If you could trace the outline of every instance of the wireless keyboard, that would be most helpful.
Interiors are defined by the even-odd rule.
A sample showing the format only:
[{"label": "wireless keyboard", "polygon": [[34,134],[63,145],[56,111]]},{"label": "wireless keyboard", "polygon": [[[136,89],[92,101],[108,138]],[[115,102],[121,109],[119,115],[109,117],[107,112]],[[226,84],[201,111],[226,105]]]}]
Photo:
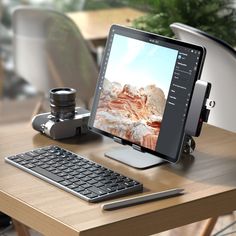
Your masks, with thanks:
[{"label": "wireless keyboard", "polygon": [[54,185],[79,197],[90,202],[98,202],[131,193],[142,191],[143,187],[141,183],[127,177],[89,160],[83,157],[61,148],[57,146],[49,146],[47,147],[39,148],[34,150],[5,158],[6,162],[15,166]]}]

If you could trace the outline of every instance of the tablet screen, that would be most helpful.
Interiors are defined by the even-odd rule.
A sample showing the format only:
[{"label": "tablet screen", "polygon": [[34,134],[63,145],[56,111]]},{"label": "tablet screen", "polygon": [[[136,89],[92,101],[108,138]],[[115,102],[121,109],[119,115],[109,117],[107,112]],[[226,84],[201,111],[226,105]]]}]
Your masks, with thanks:
[{"label": "tablet screen", "polygon": [[92,111],[89,122],[90,129],[116,139],[120,139],[123,144],[136,145],[142,150],[153,154],[172,162],[176,162],[180,154],[184,136],[184,128],[193,89],[196,80],[199,78],[204,57],[204,48],[148,33],[115,25],[113,25],[110,31],[99,77]]}]

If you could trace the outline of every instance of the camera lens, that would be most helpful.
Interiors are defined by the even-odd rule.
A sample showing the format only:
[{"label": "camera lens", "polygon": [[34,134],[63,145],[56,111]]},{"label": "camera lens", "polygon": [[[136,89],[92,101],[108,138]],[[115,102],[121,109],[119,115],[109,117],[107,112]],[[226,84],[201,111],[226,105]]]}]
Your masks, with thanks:
[{"label": "camera lens", "polygon": [[74,117],[75,113],[75,105],[76,90],[71,88],[55,88],[50,90],[50,100],[51,114],[55,117],[61,119],[70,119]]}]

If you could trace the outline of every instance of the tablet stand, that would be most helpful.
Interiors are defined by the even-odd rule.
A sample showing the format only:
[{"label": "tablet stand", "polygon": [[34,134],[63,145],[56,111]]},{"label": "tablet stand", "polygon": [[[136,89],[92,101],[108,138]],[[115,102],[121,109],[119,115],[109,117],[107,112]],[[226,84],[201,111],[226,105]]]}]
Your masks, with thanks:
[{"label": "tablet stand", "polygon": [[139,169],[143,169],[147,168],[164,163],[166,161],[154,155],[136,150],[128,146],[127,147],[123,146],[123,147],[113,149],[105,153],[105,156],[118,161],[126,164],[132,167]]},{"label": "tablet stand", "polygon": [[[183,153],[188,155],[194,151],[196,145],[193,136],[198,137],[200,134],[203,122],[207,122],[210,110],[208,108],[213,108],[216,102],[208,100],[211,88],[211,84],[202,80],[198,80],[195,85],[186,123],[185,128],[185,136],[183,145],[182,152]],[[105,153],[105,156],[118,161],[139,169],[144,169],[167,162],[165,160],[151,154],[143,152],[140,146],[133,144],[132,147],[124,147],[114,149]],[[122,140],[115,137],[114,141],[122,144]]]},{"label": "tablet stand", "polygon": [[[157,156],[144,152],[139,151],[133,147],[133,148],[129,146],[121,146],[123,147],[115,148],[105,153],[105,156],[118,161],[126,164],[132,167],[139,169],[144,169],[148,168],[165,163],[167,162],[163,159]],[[195,142],[191,135],[185,135],[185,138],[183,146],[183,150],[182,150],[184,154],[189,154],[193,152],[195,148]]]}]

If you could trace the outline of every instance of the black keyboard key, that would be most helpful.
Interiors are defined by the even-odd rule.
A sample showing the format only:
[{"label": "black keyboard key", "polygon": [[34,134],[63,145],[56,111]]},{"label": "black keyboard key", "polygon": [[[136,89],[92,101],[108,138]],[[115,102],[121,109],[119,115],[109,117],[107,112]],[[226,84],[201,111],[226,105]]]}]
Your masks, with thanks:
[{"label": "black keyboard key", "polygon": [[125,184],[121,183],[119,183],[117,189],[120,190],[127,188],[127,186]]},{"label": "black keyboard key", "polygon": [[14,160],[14,161],[19,158],[16,156],[11,156],[7,158],[10,160]]},{"label": "black keyboard key", "polygon": [[94,186],[99,187],[104,186],[104,184],[100,182],[93,184]]},{"label": "black keyboard key", "polygon": [[75,158],[77,159],[74,159],[70,162],[74,163],[74,164],[79,162],[79,159]]},{"label": "black keyboard key", "polygon": [[38,161],[34,164],[38,166],[44,165],[44,163],[40,161]]},{"label": "black keyboard key", "polygon": [[35,167],[35,165],[30,163],[28,164],[26,164],[25,167],[30,169],[34,167]]},{"label": "black keyboard key", "polygon": [[46,168],[45,169],[51,172],[56,169],[50,166]]},{"label": "black keyboard key", "polygon": [[118,189],[113,187],[108,186],[104,186],[99,188],[101,189],[108,193],[114,192]]},{"label": "black keyboard key", "polygon": [[95,179],[98,181],[102,181],[106,179],[105,178],[101,176],[99,176]]},{"label": "black keyboard key", "polygon": [[100,177],[96,174],[93,173],[89,175],[90,178],[95,179],[98,177]]},{"label": "black keyboard key", "polygon": [[61,164],[56,162],[56,163],[52,165],[52,167],[57,168],[61,166]]},{"label": "black keyboard key", "polygon": [[24,166],[30,162],[26,161],[23,160],[18,163]]},{"label": "black keyboard key", "polygon": [[68,186],[72,184],[73,183],[68,180],[64,180],[61,182],[59,183],[64,186]]},{"label": "black keyboard key", "polygon": [[92,179],[87,176],[84,177],[80,179],[86,182],[87,182]]},{"label": "black keyboard key", "polygon": [[73,170],[70,174],[70,175],[74,176],[78,175],[78,172]]},{"label": "black keyboard key", "polygon": [[65,180],[69,180],[74,178],[74,177],[70,175],[67,175],[63,177]]},{"label": "black keyboard key", "polygon": [[94,185],[96,182],[97,184],[97,181],[93,179],[92,179],[88,181],[88,183]]},{"label": "black keyboard key", "polygon": [[84,172],[82,173],[87,176],[93,173],[87,170]]},{"label": "black keyboard key", "polygon": [[104,184],[112,183],[111,182],[111,180],[107,179],[100,181]]},{"label": "black keyboard key", "polygon": [[132,182],[124,182],[124,184],[128,187],[134,186],[134,183]]},{"label": "black keyboard key", "polygon": [[48,151],[49,150],[53,147],[51,146],[47,147],[42,148],[42,150]]},{"label": "black keyboard key", "polygon": [[61,166],[57,168],[60,170],[66,170],[68,168],[66,166],[62,165]]},{"label": "black keyboard key", "polygon": [[98,195],[103,195],[107,193],[107,192],[101,189],[94,186],[88,189],[89,190],[93,192]]},{"label": "black keyboard key", "polygon": [[87,197],[91,198],[92,199],[98,197],[98,195],[92,192],[92,193],[87,195]]},{"label": "black keyboard key", "polygon": [[22,158],[27,161],[29,161],[33,159],[31,156],[24,155]]},{"label": "black keyboard key", "polygon": [[82,186],[80,186],[76,188],[75,187],[74,191],[79,192],[85,191],[83,190],[86,189]]},{"label": "black keyboard key", "polygon": [[35,150],[35,154],[36,153],[41,155],[46,153],[46,151],[42,149],[37,149],[39,150]]},{"label": "black keyboard key", "polygon": [[75,165],[72,164],[74,163],[69,163],[71,162],[65,164],[65,166],[67,166],[69,168]]},{"label": "black keyboard key", "polygon": [[50,172],[53,172],[51,173],[58,175],[56,174],[62,173],[58,170],[56,169]]},{"label": "black keyboard key", "polygon": [[75,165],[74,165],[70,167],[72,170],[76,170],[80,168],[79,167]]},{"label": "black keyboard key", "polygon": [[31,157],[35,157],[40,155],[39,154],[33,151],[25,153],[27,155]]},{"label": "black keyboard key", "polygon": [[77,184],[79,186],[85,185],[86,183],[84,181],[80,180],[74,183]]},{"label": "black keyboard key", "polygon": [[82,173],[76,175],[74,176],[80,179],[81,179],[86,176]]},{"label": "black keyboard key", "polygon": [[69,180],[74,183],[79,181],[79,179],[74,177],[73,177]]},{"label": "black keyboard key", "polygon": [[86,189],[80,193],[84,195],[87,196],[85,195],[90,195],[92,192]]},{"label": "black keyboard key", "polygon": [[49,167],[51,167],[47,164],[43,164],[42,166],[41,164],[41,168],[45,169]]},{"label": "black keyboard key", "polygon": [[67,187],[71,189],[79,188],[77,187],[79,186],[73,183],[67,186]]},{"label": "black keyboard key", "polygon": [[37,167],[33,167],[31,170],[35,171],[35,172],[44,176],[56,182],[64,181],[63,180],[63,178],[48,171],[40,167],[36,166]]},{"label": "black keyboard key", "polygon": [[87,183],[83,184],[82,186],[87,189],[91,187],[93,185],[91,185]]},{"label": "black keyboard key", "polygon": [[108,185],[112,187],[117,187],[119,185],[116,183],[112,183]]},{"label": "black keyboard key", "polygon": [[63,177],[67,175],[66,173],[62,172],[61,172],[57,174],[58,176]]},{"label": "black keyboard key", "polygon": [[65,168],[67,169],[63,169],[65,173],[71,173],[73,170],[70,168]]}]

